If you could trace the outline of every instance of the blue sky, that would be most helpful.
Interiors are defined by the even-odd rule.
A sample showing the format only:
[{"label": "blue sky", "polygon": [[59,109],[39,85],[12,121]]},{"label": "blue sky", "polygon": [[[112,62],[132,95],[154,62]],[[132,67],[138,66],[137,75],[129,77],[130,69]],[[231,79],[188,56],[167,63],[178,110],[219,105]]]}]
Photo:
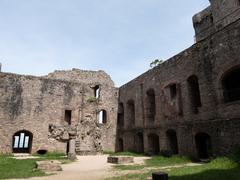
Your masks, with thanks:
[{"label": "blue sky", "polygon": [[22,74],[41,75],[45,75],[55,70],[66,70],[74,68],[78,68],[88,70],[103,70],[110,74],[116,85],[120,86],[149,69],[149,63],[156,58],[165,60],[171,57],[190,46],[194,43],[194,32],[192,24],[192,16],[209,5],[209,0],[0,0],[0,61],[3,65],[3,71]]}]

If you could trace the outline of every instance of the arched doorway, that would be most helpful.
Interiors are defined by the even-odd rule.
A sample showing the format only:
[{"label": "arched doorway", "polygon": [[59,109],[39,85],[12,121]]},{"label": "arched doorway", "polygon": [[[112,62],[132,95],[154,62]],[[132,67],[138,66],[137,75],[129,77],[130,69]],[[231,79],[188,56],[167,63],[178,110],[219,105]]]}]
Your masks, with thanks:
[{"label": "arched doorway", "polygon": [[222,79],[222,83],[224,96],[224,101],[226,102],[230,102],[240,100],[240,67],[236,68],[235,68],[230,71],[226,73]]},{"label": "arched doorway", "polygon": [[13,153],[31,153],[32,146],[32,142],[33,136],[31,132],[23,130],[18,132],[13,135],[13,144],[12,149],[13,147]]},{"label": "arched doorway", "polygon": [[196,134],[195,138],[196,146],[199,160],[200,159],[207,159],[211,157],[212,156],[212,152],[211,137],[206,133],[199,133],[197,134]]},{"label": "arched doorway", "polygon": [[143,153],[144,151],[144,145],[143,134],[140,132],[136,134],[134,139],[135,145],[135,151],[138,153]]},{"label": "arched doorway", "polygon": [[118,140],[118,145],[117,152],[123,152],[124,150],[124,145],[123,140],[124,139],[120,138]]},{"label": "arched doorway", "polygon": [[166,133],[167,138],[168,142],[168,146],[170,151],[174,154],[178,154],[178,144],[177,135],[175,130],[168,130]]},{"label": "arched doorway", "polygon": [[156,134],[149,134],[148,137],[148,154],[151,155],[158,155],[160,151],[159,140],[159,136]]}]

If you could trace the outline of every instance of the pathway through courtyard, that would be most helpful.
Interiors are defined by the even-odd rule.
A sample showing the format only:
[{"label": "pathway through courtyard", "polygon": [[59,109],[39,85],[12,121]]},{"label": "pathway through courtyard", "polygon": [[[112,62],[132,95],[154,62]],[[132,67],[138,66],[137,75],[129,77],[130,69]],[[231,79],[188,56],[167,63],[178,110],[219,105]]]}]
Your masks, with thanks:
[{"label": "pathway through courtyard", "polygon": [[[169,170],[173,168],[177,168],[189,166],[198,166],[202,164],[193,163],[189,163],[177,165],[161,167],[147,167],[143,169],[139,170],[133,170],[119,171],[115,169],[114,171],[113,166],[115,165],[107,163],[107,159],[108,155],[99,155],[97,156],[78,156],[78,160],[75,162],[68,164],[64,164],[62,165],[63,171],[57,172],[57,174],[49,176],[43,177],[39,177],[29,178],[29,180],[103,180],[109,177],[118,176],[124,176],[122,175],[141,173],[147,172],[151,170]],[[139,165],[144,164],[144,160],[149,159],[149,157],[134,157],[134,163],[135,165]]]},{"label": "pathway through courtyard", "polygon": [[101,155],[99,156],[78,156],[78,160],[75,162],[68,164],[66,164],[62,165],[63,171],[60,172],[55,175],[43,177],[37,177],[28,179],[31,180],[102,180],[111,175],[111,173],[112,165],[107,163],[107,159],[108,155]]}]

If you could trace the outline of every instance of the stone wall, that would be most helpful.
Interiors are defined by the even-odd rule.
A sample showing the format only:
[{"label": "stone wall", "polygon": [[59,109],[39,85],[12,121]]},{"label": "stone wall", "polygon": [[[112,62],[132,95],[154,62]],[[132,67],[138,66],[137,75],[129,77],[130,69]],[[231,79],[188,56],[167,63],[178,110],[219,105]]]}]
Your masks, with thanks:
[{"label": "stone wall", "polygon": [[[17,131],[26,130],[33,134],[32,148],[31,151],[33,153],[41,149],[45,149],[49,151],[58,151],[67,152],[67,140],[63,141],[52,137],[49,133],[49,124],[59,127],[69,127],[70,125],[65,120],[65,110],[71,111],[71,126],[77,128],[77,139],[80,143],[76,149],[79,154],[85,151],[94,153],[106,150],[110,150],[114,151],[115,145],[114,137],[116,133],[116,122],[117,100],[118,92],[109,76],[102,71],[97,72],[91,71],[83,71],[75,69],[71,71],[58,71],[47,76],[41,77],[26,76],[7,73],[0,73],[0,141],[5,143],[0,143],[0,152],[7,153],[12,152],[13,136]],[[97,118],[97,114],[100,109],[106,110],[107,114],[107,120],[106,124],[99,124]],[[100,87],[100,98],[90,102],[89,99],[94,97],[94,91],[93,87],[97,85]]]},{"label": "stone wall", "polygon": [[240,4],[239,0],[211,0],[210,2],[210,6],[193,16],[193,23],[195,30],[195,37],[197,42],[204,39],[208,37],[212,34],[220,30],[240,18]]},{"label": "stone wall", "polygon": [[[137,139],[135,134],[140,133],[143,135],[144,149],[145,154],[151,149],[151,134],[158,135],[160,150],[169,150],[169,140],[166,134],[168,130],[174,130],[176,133],[179,154],[186,155],[197,156],[196,143],[195,137],[199,133],[204,133],[210,135],[213,154],[223,154],[231,151],[240,144],[237,140],[240,138],[239,130],[240,116],[240,101],[224,102],[224,90],[222,82],[223,77],[229,70],[239,68],[240,62],[240,19],[227,26],[220,31],[205,39],[193,45],[193,46],[145,73],[121,87],[119,91],[119,103],[123,104],[124,110],[120,110],[124,113],[124,126],[118,126],[117,148],[121,147],[120,140],[123,140],[123,150],[136,150]],[[149,124],[147,116],[147,93],[149,89],[154,90],[155,94],[155,107],[156,111],[154,115],[155,120]],[[189,78],[195,76],[199,84],[200,100],[201,102],[194,107],[189,82]],[[129,125],[129,116],[127,113],[127,104],[129,100],[134,101],[135,109],[135,125],[130,127]]]}]

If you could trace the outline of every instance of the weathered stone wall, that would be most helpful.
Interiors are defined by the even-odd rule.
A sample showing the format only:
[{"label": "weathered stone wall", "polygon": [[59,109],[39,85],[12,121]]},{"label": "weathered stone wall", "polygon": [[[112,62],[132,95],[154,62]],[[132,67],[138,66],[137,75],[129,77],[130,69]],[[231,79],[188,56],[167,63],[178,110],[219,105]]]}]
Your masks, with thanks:
[{"label": "weathered stone wall", "polygon": [[206,38],[212,34],[220,30],[226,26],[239,19],[240,17],[240,4],[239,0],[211,0],[210,2],[210,6],[193,16],[193,23],[195,30],[195,34],[196,40],[197,42]]},{"label": "weathered stone wall", "polygon": [[[149,147],[148,134],[155,134],[159,136],[160,150],[164,150],[169,149],[167,136],[166,135],[167,130],[174,129],[177,135],[179,153],[183,155],[188,155],[197,156],[196,153],[195,135],[200,132],[209,134],[212,144],[213,154],[226,153],[232,150],[240,144],[237,140],[240,138],[239,130],[240,116],[240,102],[236,101],[227,103],[224,102],[222,80],[224,73],[231,69],[240,65],[240,20],[239,20],[227,26],[220,31],[205,39],[195,44],[191,47],[158,66],[143,74],[120,88],[119,95],[119,103],[123,103],[124,109],[124,127],[118,127],[118,137],[116,141],[118,144],[120,138],[123,139],[124,150],[136,150],[135,142],[134,138],[138,132],[143,133],[144,147],[144,152],[148,152]],[[197,112],[193,111],[189,88],[188,79],[192,74],[196,76],[198,80],[201,102],[201,106],[197,107]],[[155,93],[155,106],[156,110],[154,122],[148,123],[146,117],[147,91],[152,88]],[[133,99],[135,106],[135,125],[131,127],[128,126],[127,102]],[[166,94],[166,88],[168,89],[170,84],[176,84],[176,93],[175,100],[170,98],[168,91]],[[176,99],[181,103],[176,103]],[[179,114],[179,109],[183,110]]]},{"label": "weathered stone wall", "polygon": [[[71,71],[59,71],[44,77],[39,77],[27,76],[5,73],[0,73],[0,152],[12,152],[13,134],[22,130],[30,131],[33,135],[32,153],[44,148],[50,151],[59,151],[66,152],[67,146],[67,141],[60,141],[50,136],[49,127],[50,124],[61,127],[68,126],[68,124],[65,120],[65,110],[72,110],[71,126],[77,128],[77,140],[82,143],[75,148],[79,152],[87,151],[90,152],[100,152],[104,150],[110,150],[114,151],[115,145],[115,140],[108,137],[114,137],[116,133],[116,118],[118,90],[114,86],[112,81],[108,75],[102,71],[98,72],[90,72],[75,69]],[[107,123],[100,125],[97,120],[97,115],[98,110],[104,108],[107,113]],[[98,85],[101,87],[100,98],[90,103],[88,99],[94,96],[94,90],[92,87]],[[85,138],[80,137],[84,134]]]},{"label": "weathered stone wall", "polygon": [[211,4],[213,11],[212,10],[213,15],[213,19],[215,26],[219,28],[219,27],[223,27],[236,20],[240,17],[239,10],[240,6],[240,2],[237,0],[225,0],[221,1],[217,0],[211,0]]}]

